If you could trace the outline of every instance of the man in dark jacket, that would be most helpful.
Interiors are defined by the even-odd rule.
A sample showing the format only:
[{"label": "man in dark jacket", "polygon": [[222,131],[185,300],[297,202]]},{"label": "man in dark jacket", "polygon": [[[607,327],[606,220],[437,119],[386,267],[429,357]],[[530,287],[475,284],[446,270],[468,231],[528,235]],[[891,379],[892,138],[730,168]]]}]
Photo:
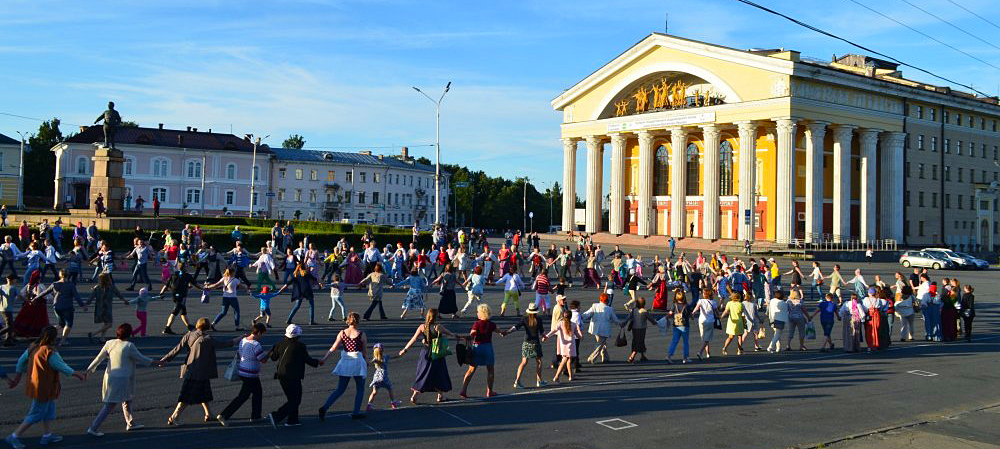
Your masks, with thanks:
[{"label": "man in dark jacket", "polygon": [[302,330],[298,325],[290,324],[286,329],[285,334],[286,338],[273,346],[269,354],[270,360],[278,362],[276,369],[275,378],[279,380],[282,389],[286,396],[286,402],[277,410],[268,414],[267,418],[273,427],[287,418],[286,426],[296,426],[301,425],[299,418],[299,408],[302,398],[302,380],[304,376],[304,368],[307,364],[313,367],[318,367],[320,362],[309,355],[305,345],[298,340]]}]

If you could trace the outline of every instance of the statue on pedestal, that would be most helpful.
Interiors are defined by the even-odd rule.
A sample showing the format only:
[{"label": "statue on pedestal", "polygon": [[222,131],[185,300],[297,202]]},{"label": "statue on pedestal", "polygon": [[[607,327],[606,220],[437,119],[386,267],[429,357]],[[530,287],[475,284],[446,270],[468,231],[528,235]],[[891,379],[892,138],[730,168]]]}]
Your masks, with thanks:
[{"label": "statue on pedestal", "polygon": [[94,124],[103,121],[103,129],[105,140],[103,145],[107,148],[115,149],[115,144],[114,140],[116,131],[122,122],[120,114],[114,109],[114,103],[109,101],[107,110],[95,120]]}]

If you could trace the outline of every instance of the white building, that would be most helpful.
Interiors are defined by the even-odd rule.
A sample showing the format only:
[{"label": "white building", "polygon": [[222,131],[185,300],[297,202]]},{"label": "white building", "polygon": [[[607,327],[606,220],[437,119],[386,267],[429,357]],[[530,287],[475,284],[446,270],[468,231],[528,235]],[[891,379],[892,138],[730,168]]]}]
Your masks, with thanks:
[{"label": "white building", "polygon": [[21,191],[22,185],[20,171],[21,143],[0,133],[0,203],[7,204],[9,209],[13,208],[21,202]]},{"label": "white building", "polygon": [[[422,225],[434,223],[434,167],[416,162],[404,148],[399,156],[374,155],[369,151],[353,153],[272,148],[271,176],[274,181],[272,190],[268,193],[270,216],[278,218],[296,218],[296,212],[299,219],[409,226],[416,222]],[[442,172],[440,213],[437,222],[446,222],[449,196],[448,185],[449,175]]]}]

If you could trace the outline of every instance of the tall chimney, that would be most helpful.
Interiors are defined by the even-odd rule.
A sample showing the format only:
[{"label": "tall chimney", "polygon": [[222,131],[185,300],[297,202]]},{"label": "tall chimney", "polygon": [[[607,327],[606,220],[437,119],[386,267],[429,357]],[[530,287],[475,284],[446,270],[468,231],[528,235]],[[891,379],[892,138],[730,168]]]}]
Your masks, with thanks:
[{"label": "tall chimney", "polygon": [[403,160],[405,160],[409,157],[408,154],[408,147],[404,146],[403,146],[401,150],[401,155]]},{"label": "tall chimney", "polygon": [[158,124],[158,129],[162,130],[164,126],[163,122]]}]

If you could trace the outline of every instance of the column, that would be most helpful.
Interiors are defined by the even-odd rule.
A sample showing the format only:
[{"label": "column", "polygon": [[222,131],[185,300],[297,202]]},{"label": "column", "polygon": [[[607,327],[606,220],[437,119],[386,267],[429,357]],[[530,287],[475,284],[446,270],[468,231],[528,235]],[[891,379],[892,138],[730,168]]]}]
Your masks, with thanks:
[{"label": "column", "polygon": [[820,241],[820,236],[823,232],[824,186],[824,144],[827,122],[813,121],[806,126],[805,133],[806,153],[805,218],[805,241],[809,243]]},{"label": "column", "polygon": [[611,134],[612,154],[611,153],[610,189],[610,198],[609,231],[611,234],[620,235],[624,233],[624,154],[627,139],[625,135],[620,133]]},{"label": "column", "polygon": [[861,159],[860,182],[860,218],[860,240],[865,241],[877,239],[876,223],[877,203],[876,191],[877,145],[880,129],[859,129],[859,138]]},{"label": "column", "polygon": [[670,129],[671,135],[672,155],[670,168],[671,172],[671,196],[670,235],[676,238],[682,238],[686,235],[685,231],[686,211],[686,182],[687,166],[686,162],[687,130],[678,127]]},{"label": "column", "polygon": [[850,217],[851,187],[851,143],[855,127],[847,125],[837,125],[832,128],[833,134],[833,232],[835,241],[842,241],[850,239],[851,224]]},{"label": "column", "polygon": [[702,238],[712,240],[719,239],[719,224],[720,220],[719,197],[719,131],[716,125],[702,125],[704,149],[704,156],[702,160],[703,178],[703,211]]},{"label": "column", "polygon": [[776,120],[776,139],[777,143],[776,160],[776,241],[782,243],[791,242],[795,235],[795,227],[796,219],[794,211],[795,187],[795,150],[796,120],[791,118],[781,118]]},{"label": "column", "polygon": [[885,132],[880,134],[882,154],[882,172],[886,174],[883,184],[881,217],[881,239],[894,239],[899,243],[903,243],[904,235],[903,228],[904,206],[902,200],[904,194],[903,151],[906,133],[896,132]]},{"label": "column", "polygon": [[638,133],[639,149],[638,184],[636,194],[638,198],[637,205],[637,222],[638,234],[642,236],[648,236],[652,234],[651,219],[653,185],[653,157],[654,157],[652,145],[653,141],[653,135],[648,131],[641,131]]},{"label": "column", "polygon": [[[64,160],[62,159],[66,150],[64,145],[55,151],[56,160],[55,165],[56,170],[54,176],[54,193],[53,206],[54,210],[62,210],[62,204],[67,193],[64,192],[66,183],[64,176],[65,171],[63,167]],[[23,189],[24,180],[19,180],[19,189]],[[25,163],[22,159],[21,164]],[[23,198],[23,192],[21,197]]]},{"label": "column", "polygon": [[587,163],[586,210],[586,223],[585,228],[587,233],[595,233],[601,231],[602,217],[603,153],[601,136],[588,136],[586,139],[587,153]]},{"label": "column", "polygon": [[[753,240],[753,216],[755,212],[755,204],[756,200],[754,196],[755,187],[756,157],[756,146],[757,124],[751,121],[737,122],[740,145],[738,161],[739,166],[738,189],[739,220],[738,235],[739,240]],[[750,224],[746,225],[745,216],[747,210],[750,210]]]},{"label": "column", "polygon": [[575,230],[574,220],[575,204],[576,153],[577,147],[576,139],[569,138],[562,139],[564,152],[563,194],[563,203],[562,228],[563,232]]}]

